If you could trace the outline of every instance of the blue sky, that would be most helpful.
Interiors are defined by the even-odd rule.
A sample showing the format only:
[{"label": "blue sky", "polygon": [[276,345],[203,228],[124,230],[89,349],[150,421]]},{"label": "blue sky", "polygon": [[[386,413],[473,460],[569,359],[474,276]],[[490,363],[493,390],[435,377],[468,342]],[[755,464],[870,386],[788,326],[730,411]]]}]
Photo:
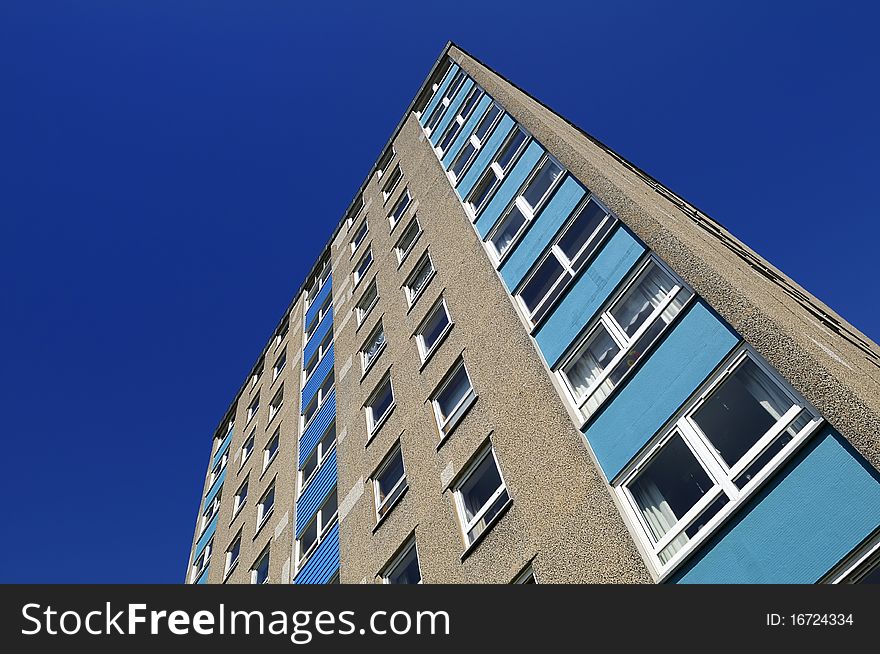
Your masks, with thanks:
[{"label": "blue sky", "polygon": [[183,578],[214,427],[447,39],[452,39],[702,208],[876,341],[880,338],[876,279],[878,130],[876,9],[839,3],[576,2],[570,3],[302,3],[286,1],[6,1],[0,5],[0,343],[4,343],[0,383],[5,429],[1,581],[66,582],[180,582]]}]

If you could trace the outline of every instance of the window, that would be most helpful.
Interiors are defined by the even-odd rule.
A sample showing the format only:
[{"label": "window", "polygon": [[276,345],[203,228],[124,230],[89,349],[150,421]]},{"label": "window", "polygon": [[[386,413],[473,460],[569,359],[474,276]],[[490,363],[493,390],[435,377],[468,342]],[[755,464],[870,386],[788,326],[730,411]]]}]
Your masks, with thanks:
[{"label": "window", "polygon": [[356,318],[358,326],[362,325],[366,317],[377,302],[378,296],[376,281],[375,278],[366,288],[363,294],[356,304]]},{"label": "window", "polygon": [[316,350],[307,362],[304,369],[306,382],[310,378],[318,364],[328,352],[333,343],[333,331],[331,328],[324,337]]},{"label": "window", "polygon": [[227,576],[237,564],[240,557],[241,541],[241,532],[234,539],[232,543],[226,552],[224,571],[224,576]]},{"label": "window", "polygon": [[537,584],[537,582],[532,565],[530,563],[514,580],[512,583],[516,585],[532,585]]},{"label": "window", "polygon": [[332,294],[328,293],[327,297],[323,301],[321,305],[307,326],[305,332],[305,340],[308,341],[316,331],[318,326],[322,321],[332,310]]},{"label": "window", "polygon": [[473,111],[483,96],[483,91],[475,86],[470,92],[459,110],[456,116],[449,125],[438,143],[437,150],[440,157],[444,155],[446,151],[456,138]]},{"label": "window", "polygon": [[221,457],[219,461],[213,467],[209,476],[208,485],[209,489],[211,487],[220,475],[220,474],[226,466],[228,461],[228,452],[225,452]]},{"label": "window", "polygon": [[415,331],[415,338],[421,361],[425,361],[452,326],[445,300],[441,297]]},{"label": "window", "polygon": [[259,395],[257,395],[252,401],[247,410],[247,414],[246,421],[249,423],[254,417],[256,415],[259,408]]},{"label": "window", "polygon": [[447,88],[440,102],[438,102],[425,124],[425,129],[428,134],[435,128],[452,100],[466,80],[466,75],[460,68],[454,76],[450,84]]},{"label": "window", "polygon": [[275,496],[274,483],[274,479],[268,489],[261,498],[257,506],[257,527],[256,531],[259,531],[262,526],[271,514],[274,507]]},{"label": "window", "polygon": [[362,370],[365,374],[372,364],[384,348],[386,341],[382,322],[380,322],[367,339],[360,351],[362,366]]},{"label": "window", "polygon": [[390,413],[394,406],[394,401],[392,385],[389,372],[385,376],[368,399],[365,405],[367,424],[368,439],[372,436]]},{"label": "window", "polygon": [[273,436],[267,444],[263,453],[263,471],[265,471],[273,460],[277,453],[279,448],[280,430],[276,430]]},{"label": "window", "polygon": [[470,546],[490,526],[510,500],[508,493],[502,478],[493,448],[489,445],[466,470],[461,480],[454,488],[455,500],[466,544]]},{"label": "window", "polygon": [[373,263],[373,258],[371,249],[370,247],[358,263],[354,271],[353,276],[354,285],[356,286],[364,277],[367,271]]},{"label": "window", "polygon": [[337,519],[337,489],[334,487],[317,512],[304,529],[297,541],[298,562],[300,568],[323,540]]},{"label": "window", "polygon": [[402,177],[400,166],[398,164],[391,172],[382,188],[383,202],[385,202],[389,199]]},{"label": "window", "polygon": [[679,418],[660,439],[624,471],[621,481],[615,487],[659,574],[666,572],[750,495],[807,437],[821,421],[817,413],[776,375],[748,346],[739,350],[724,369],[710,383],[707,389],[693,397]]},{"label": "window", "polygon": [[585,418],[593,414],[609,395],[641,360],[693,296],[693,292],[653,257],[649,257],[630,283],[626,284],[599,317],[576,348],[574,355],[565,360],[560,370],[560,375],[577,407]]},{"label": "window", "polygon": [[388,584],[418,584],[422,583],[417,550],[415,539],[413,536],[411,542],[405,545],[401,553],[397,556],[387,565],[385,571],[381,574],[383,583]]},{"label": "window", "polygon": [[381,178],[384,173],[388,168],[395,155],[395,151],[392,145],[384,151],[377,164],[376,174],[378,178]]},{"label": "window", "polygon": [[334,420],[319,440],[311,454],[307,457],[299,471],[299,481],[300,495],[315,475],[320,467],[329,456],[336,444],[336,426]]},{"label": "window", "polygon": [[413,305],[434,275],[435,271],[429,255],[426,250],[425,254],[422,258],[416,265],[404,284],[404,291],[409,307]]},{"label": "window", "polygon": [[[347,230],[351,229],[355,221],[363,210],[364,210],[365,206],[364,200],[362,194],[353,202],[346,215],[346,226]],[[307,304],[314,295],[310,292],[307,296]],[[317,292],[318,283],[316,284],[315,293]]]},{"label": "window", "polygon": [[819,583],[846,584],[880,584],[880,530],[875,530],[875,533],[860,545],[829,572]]},{"label": "window", "polygon": [[466,143],[455,157],[449,171],[453,184],[462,178],[476,158],[480,150],[484,145],[502,116],[502,112],[499,106],[493,102],[489,106]]},{"label": "window", "polygon": [[250,378],[250,382],[251,388],[255,387],[259,381],[261,377],[263,370],[263,359],[261,359],[253,370]]},{"label": "window", "polygon": [[289,321],[285,320],[275,333],[274,339],[275,347],[278,347],[286,336],[288,332],[288,322]]},{"label": "window", "polygon": [[515,127],[499,150],[492,162],[477,182],[467,197],[465,204],[470,213],[472,218],[476,218],[488,203],[495,191],[502,182],[513,163],[528,141],[528,136],[521,128]]},{"label": "window", "polygon": [[490,233],[487,241],[490,246],[490,253],[498,264],[501,260],[519,238],[527,226],[538,214],[562,178],[563,168],[549,156],[545,156],[535,169],[505,213]]},{"label": "window", "polygon": [[399,238],[395,246],[395,253],[397,258],[398,264],[402,264],[406,257],[413,247],[417,239],[422,232],[420,225],[417,219],[414,217]]},{"label": "window", "polygon": [[248,491],[248,480],[246,479],[239,488],[234,497],[233,517],[237,516],[240,511],[246,502]]},{"label": "window", "polygon": [[333,391],[335,380],[332,368],[328,373],[315,395],[305,407],[303,415],[303,424],[304,428],[309,425],[319,409]]},{"label": "window", "polygon": [[254,449],[255,437],[255,429],[247,439],[242,445],[241,454],[241,467],[243,467],[245,463],[249,458]]},{"label": "window", "polygon": [[277,380],[284,368],[286,364],[286,350],[281,353],[281,355],[277,358],[273,368],[273,381]]},{"label": "window", "polygon": [[202,519],[200,531],[204,531],[210,523],[219,510],[221,498],[221,492],[218,492],[211,501],[205,508],[202,515]]},{"label": "window", "polygon": [[208,566],[210,562],[210,558],[213,547],[213,538],[211,538],[202,551],[196,558],[193,563],[191,575],[191,583],[195,583]]},{"label": "window", "polygon": [[597,250],[616,223],[616,219],[594,199],[591,197],[573,213],[573,217],[560,233],[547,253],[530,274],[516,295],[521,306],[529,322],[534,326],[541,320]]},{"label": "window", "polygon": [[283,403],[283,385],[276,393],[270,402],[269,407],[269,411],[268,420],[270,421],[277,415],[281,408]]},{"label": "window", "polygon": [[461,419],[467,409],[475,401],[476,396],[464,364],[463,358],[459,360],[446,376],[438,389],[431,398],[437,422],[441,435],[441,439],[447,435]]},{"label": "window", "polygon": [[325,282],[329,279],[331,271],[330,263],[329,259],[324,261],[320,270],[316,275],[315,279],[306,295],[306,300],[304,310],[306,312],[314,301]]},{"label": "window", "polygon": [[400,444],[399,441],[373,476],[373,482],[377,521],[381,520],[395,504],[407,487],[405,472]]},{"label": "window", "polygon": [[368,221],[365,219],[361,224],[355,234],[350,243],[351,253],[354,254],[367,235],[369,229],[368,226]]},{"label": "window", "polygon": [[411,196],[408,188],[405,188],[388,217],[391,229],[393,229],[404,215],[411,203]]},{"label": "window", "polygon": [[254,564],[251,570],[251,584],[261,584],[268,583],[269,579],[269,572],[270,552],[269,547],[262,553]]}]

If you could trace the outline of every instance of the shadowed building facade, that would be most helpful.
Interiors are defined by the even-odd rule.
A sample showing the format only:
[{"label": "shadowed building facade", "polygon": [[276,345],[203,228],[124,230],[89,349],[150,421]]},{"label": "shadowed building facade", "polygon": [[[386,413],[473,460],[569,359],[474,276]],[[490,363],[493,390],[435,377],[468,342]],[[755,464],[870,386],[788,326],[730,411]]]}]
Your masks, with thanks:
[{"label": "shadowed building facade", "polygon": [[744,245],[710,217],[450,42],[440,56],[280,322],[216,432],[186,581],[193,583],[524,583],[867,582],[877,580],[880,539],[880,347]]}]

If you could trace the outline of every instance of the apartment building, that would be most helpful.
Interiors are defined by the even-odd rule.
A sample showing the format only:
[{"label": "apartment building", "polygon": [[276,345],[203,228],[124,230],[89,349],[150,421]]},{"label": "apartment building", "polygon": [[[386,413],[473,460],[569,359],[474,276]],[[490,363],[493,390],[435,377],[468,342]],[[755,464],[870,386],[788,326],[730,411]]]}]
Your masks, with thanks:
[{"label": "apartment building", "polygon": [[880,348],[694,206],[451,42],[443,50],[215,432],[186,582],[194,583],[847,583],[879,581],[880,567]]}]

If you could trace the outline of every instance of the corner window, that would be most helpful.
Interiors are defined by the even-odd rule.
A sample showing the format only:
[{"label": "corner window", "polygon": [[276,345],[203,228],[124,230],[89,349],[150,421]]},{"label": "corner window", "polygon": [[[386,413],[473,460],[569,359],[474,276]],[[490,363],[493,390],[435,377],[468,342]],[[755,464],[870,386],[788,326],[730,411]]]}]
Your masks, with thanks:
[{"label": "corner window", "polygon": [[276,430],[274,434],[266,446],[263,453],[263,471],[265,471],[274,459],[277,454],[279,448],[280,430]]},{"label": "corner window", "polygon": [[493,102],[486,110],[473,132],[456,156],[449,170],[450,176],[454,184],[461,180],[477,156],[503,115],[499,106]]},{"label": "corner window", "polygon": [[236,565],[240,557],[241,541],[241,532],[235,538],[226,552],[224,571],[224,576],[228,575]]},{"label": "corner window", "polygon": [[420,571],[418,556],[415,539],[413,536],[411,541],[404,546],[401,553],[392,560],[385,568],[381,575],[383,583],[388,584],[418,584],[422,583],[422,577]]},{"label": "corner window", "polygon": [[360,225],[350,243],[351,254],[354,254],[367,235],[369,229],[368,226],[368,221],[365,219]]},{"label": "corner window", "polygon": [[398,442],[380,466],[373,477],[373,483],[377,522],[381,520],[395,504],[407,487],[405,472],[400,443]]},{"label": "corner window", "polygon": [[360,351],[362,367],[362,372],[366,373],[383,349],[386,343],[384,330],[381,320],[367,339]]},{"label": "corner window", "polygon": [[382,190],[383,202],[387,202],[387,201],[393,193],[395,189],[402,177],[400,166],[398,163],[389,174],[387,179],[383,185]]},{"label": "corner window", "polygon": [[324,539],[336,521],[338,508],[336,487],[334,487],[314,516],[309,522],[297,540],[298,567],[302,566]]},{"label": "corner window", "polygon": [[259,531],[262,526],[271,514],[274,507],[275,495],[274,480],[260,499],[257,506],[257,526],[256,531]]},{"label": "corner window", "polygon": [[476,218],[486,206],[496,190],[505,178],[510,169],[528,142],[528,135],[520,127],[515,127],[496,154],[492,162],[483,174],[467,197],[465,204],[471,215],[472,219]]},{"label": "corner window", "polygon": [[563,168],[547,154],[536,167],[500,220],[490,233],[487,241],[490,246],[490,252],[496,262],[500,262],[513,245],[520,237],[529,223],[536,217],[560,182],[563,176]]},{"label": "corner window", "polygon": [[516,296],[530,324],[535,325],[542,319],[595,253],[616,223],[616,219],[591,196],[574,212],[571,220],[565,225],[549,250],[526,279]]},{"label": "corner window", "polygon": [[693,398],[672,427],[651,447],[627,468],[615,487],[659,574],[666,572],[710,533],[766,479],[822,422],[817,413],[747,347],[734,354],[733,360],[710,382],[707,389]]},{"label": "corner window", "polygon": [[427,315],[415,332],[415,338],[421,362],[425,362],[435,348],[452,326],[445,300],[441,297],[438,301],[429,311]]},{"label": "corner window", "polygon": [[252,568],[251,573],[251,584],[261,584],[268,583],[269,579],[269,573],[270,551],[268,547],[259,557]]},{"label": "corner window", "polygon": [[477,399],[462,358],[459,360],[448,373],[431,399],[436,419],[442,438],[446,436],[459,422],[467,409]]},{"label": "corner window", "polygon": [[388,217],[391,229],[393,229],[405,214],[412,201],[408,188],[405,188]]},{"label": "corner window", "polygon": [[435,273],[435,270],[427,250],[425,254],[415,266],[404,284],[404,290],[408,305],[413,306],[415,302],[421,294]]},{"label": "corner window", "polygon": [[355,287],[363,278],[373,263],[373,258],[371,249],[368,250],[358,263],[353,273],[353,279]]},{"label": "corner window", "polygon": [[561,367],[561,377],[582,415],[586,418],[593,414],[610,394],[642,359],[692,297],[693,293],[683,282],[651,256],[635,276],[599,315],[583,340],[576,347],[574,355],[567,359]]},{"label": "corner window", "polygon": [[402,263],[413,247],[422,230],[417,219],[413,219],[402,233],[395,246],[395,252],[398,264]]},{"label": "corner window", "polygon": [[453,490],[466,544],[470,546],[493,522],[500,512],[510,500],[507,490],[502,478],[493,448],[489,445],[469,467]]},{"label": "corner window", "polygon": [[321,466],[327,459],[334,448],[336,444],[336,424],[334,419],[319,440],[311,454],[306,458],[301,467],[299,473],[299,488],[301,494],[314,477]]},{"label": "corner window", "polygon": [[392,385],[389,372],[385,376],[370,396],[365,404],[368,438],[371,438],[385,419],[390,413],[394,406],[394,399]]},{"label": "corner window", "polygon": [[378,296],[376,281],[375,278],[366,288],[363,294],[357,303],[355,308],[357,324],[358,326],[362,325],[366,317],[377,302]]}]

